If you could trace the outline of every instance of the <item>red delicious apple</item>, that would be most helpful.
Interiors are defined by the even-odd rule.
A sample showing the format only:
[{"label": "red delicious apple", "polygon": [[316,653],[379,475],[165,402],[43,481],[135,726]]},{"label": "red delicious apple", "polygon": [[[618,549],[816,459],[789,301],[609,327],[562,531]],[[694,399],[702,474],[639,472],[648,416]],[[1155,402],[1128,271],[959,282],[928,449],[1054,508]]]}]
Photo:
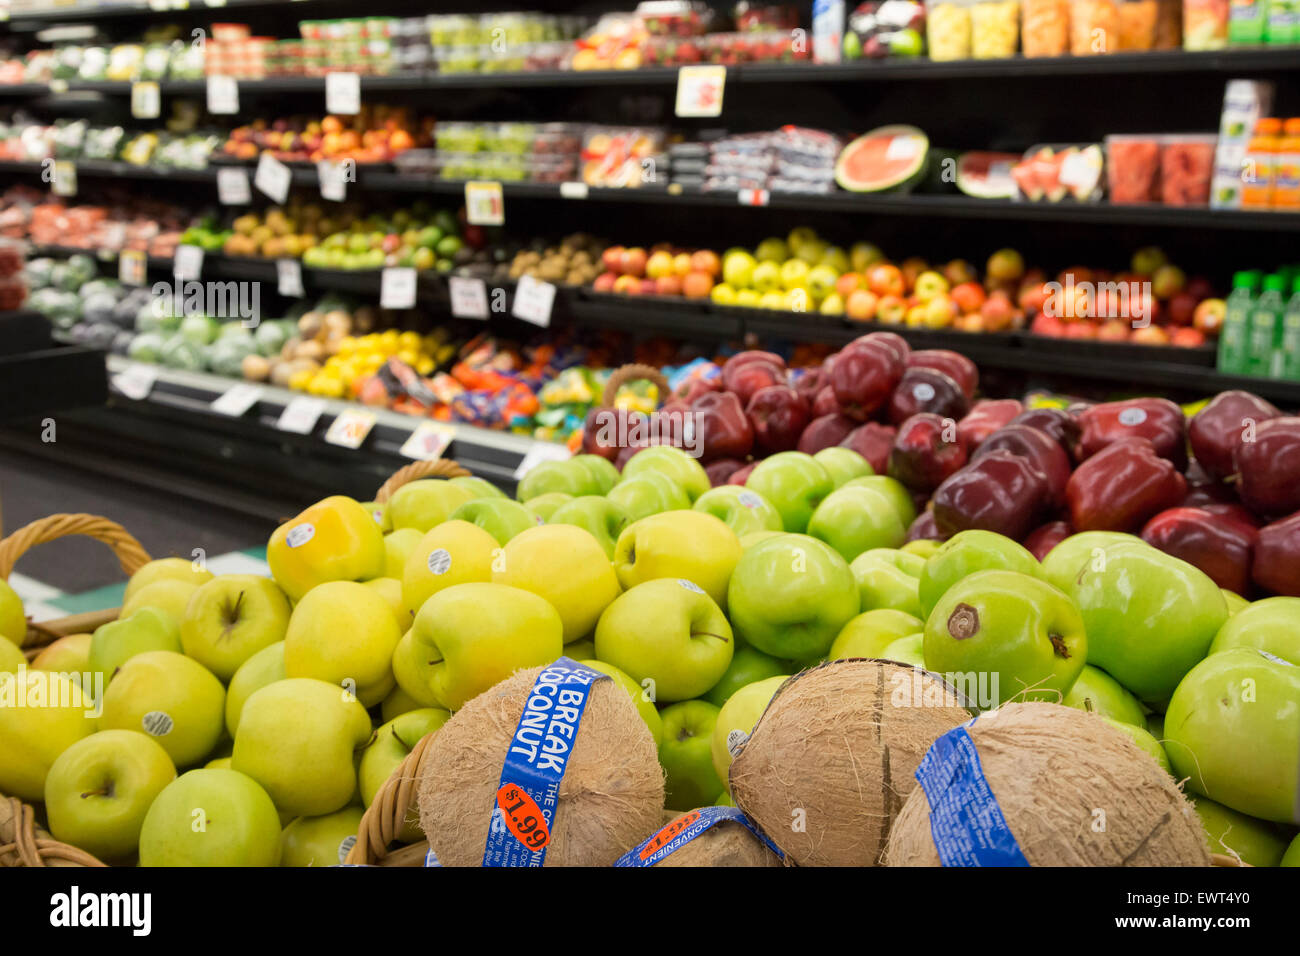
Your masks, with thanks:
[{"label": "red delicious apple", "polygon": [[1251,393],[1239,390],[1220,392],[1192,418],[1188,426],[1188,435],[1193,456],[1209,478],[1215,481],[1223,481],[1234,472],[1233,455],[1245,436],[1254,438],[1258,424],[1278,417],[1282,414],[1274,405]]},{"label": "red delicious apple", "polygon": [[680,383],[672,393],[672,397],[683,402],[688,405],[701,395],[721,389],[721,380],[720,375],[708,377],[701,375],[693,375]]},{"label": "red delicious apple", "polygon": [[1048,505],[1048,479],[1029,460],[1006,450],[999,449],[987,453],[958,470],[934,490],[932,507],[938,529],[950,534],[975,529],[995,532],[1018,541],[1022,539],[1039,523]]},{"label": "red delicious apple", "polygon": [[735,471],[727,480],[727,484],[743,486],[758,463],[759,462],[755,461]]},{"label": "red delicious apple", "polygon": [[1245,435],[1234,451],[1235,472],[1239,475],[1237,490],[1243,504],[1263,517],[1275,517],[1290,514],[1300,509],[1300,416],[1285,416],[1264,421],[1255,428],[1253,438]]},{"label": "red delicious apple", "polygon": [[840,446],[850,448],[866,459],[876,473],[881,474],[886,472],[888,460],[896,434],[896,429],[876,422],[868,422],[857,427],[840,442]]},{"label": "red delicious apple", "polygon": [[1047,407],[1027,410],[1014,418],[1009,424],[1024,425],[1037,429],[1057,441],[1077,461],[1077,447],[1080,431],[1078,420],[1070,413],[1062,409]]},{"label": "red delicious apple", "polygon": [[1166,459],[1159,456],[1148,439],[1139,437],[1118,439],[1078,465],[1067,484],[1066,496],[1072,526],[1078,531],[1106,530],[1136,533],[1147,520],[1165,509],[1177,506],[1185,497],[1187,486],[1183,475]]},{"label": "red delicious apple", "polygon": [[1058,520],[1041,525],[1028,535],[1023,543],[1025,548],[1041,561],[1056,545],[1074,533],[1068,522]]},{"label": "red delicious apple", "polygon": [[640,419],[642,423],[634,430],[643,432],[645,417],[643,413],[620,408],[594,407],[588,411],[584,424],[582,440],[582,453],[597,455],[611,461],[616,460],[622,447],[619,443],[620,436],[626,436],[633,433],[633,424]]},{"label": "red delicious apple", "polygon": [[929,492],[967,463],[966,448],[957,433],[954,421],[932,413],[920,413],[909,418],[899,428],[888,457],[887,473],[914,492]]},{"label": "red delicious apple", "polygon": [[839,402],[835,395],[834,389],[829,385],[824,385],[818,391],[813,398],[811,406],[811,414],[815,417],[838,413],[840,409]]},{"label": "red delicious apple", "polygon": [[953,419],[954,423],[965,416],[969,408],[968,399],[957,382],[944,372],[928,367],[914,367],[906,370],[890,398],[889,405],[889,420],[896,425],[916,414],[926,412]]},{"label": "red delicious apple", "polygon": [[1148,521],[1141,531],[1141,537],[1149,544],[1199,568],[1221,587],[1243,596],[1249,595],[1252,555],[1258,532],[1255,528],[1200,508],[1176,507],[1161,512]]},{"label": "red delicious apple", "polygon": [[1267,525],[1259,531],[1252,568],[1252,580],[1262,588],[1279,595],[1300,597],[1300,510],[1296,513]]},{"label": "red delicious apple", "polygon": [[1045,475],[1048,488],[1048,505],[1053,508],[1058,507],[1064,502],[1065,489],[1072,471],[1071,462],[1067,453],[1058,443],[1042,432],[1027,425],[1007,425],[990,435],[971,456],[972,461],[978,460],[986,454],[999,449],[1004,449],[1027,459]]},{"label": "red delicious apple", "polygon": [[911,350],[909,343],[901,336],[892,332],[879,331],[866,334],[857,338],[849,344],[871,342],[884,345],[890,348],[906,366]]},{"label": "red delicious apple", "polygon": [[859,424],[856,420],[837,412],[812,419],[804,430],[797,443],[797,450],[811,455],[826,448],[840,445]]},{"label": "red delicious apple", "polygon": [[743,458],[750,453],[753,442],[752,427],[736,394],[731,392],[713,391],[699,396],[691,404],[697,439],[701,444],[704,461],[710,461],[725,458]]},{"label": "red delicious apple", "polygon": [[946,541],[950,535],[945,533],[938,528],[932,511],[925,510],[918,513],[917,517],[909,527],[906,536],[906,542],[917,540],[923,540]]},{"label": "red delicious apple", "polygon": [[733,458],[725,458],[714,461],[704,468],[713,488],[727,483],[732,475],[746,465],[743,461]]},{"label": "red delicious apple", "polygon": [[777,356],[763,352],[742,352],[731,358],[724,364],[722,372],[723,389],[736,393],[743,405],[747,405],[755,393],[762,388],[785,383],[786,377],[784,362]]},{"label": "red delicious apple", "polygon": [[1097,404],[1078,415],[1081,431],[1078,454],[1085,459],[1114,441],[1132,437],[1141,437],[1150,441],[1158,454],[1172,462],[1180,472],[1187,466],[1186,439],[1186,420],[1182,409],[1174,402],[1161,398],[1140,398]]},{"label": "red delicious apple", "polygon": [[1186,327],[1192,325],[1196,307],[1199,301],[1196,297],[1187,291],[1183,291],[1174,295],[1169,301],[1165,312],[1167,323],[1172,326]]},{"label": "red delicious apple", "polygon": [[829,383],[842,410],[852,417],[862,422],[884,404],[902,377],[904,366],[891,346],[881,342],[858,341],[850,344],[837,354],[830,375]]},{"label": "red delicious apple", "polygon": [[1006,425],[1024,410],[1021,402],[1014,399],[1004,400],[982,400],[975,403],[967,414],[958,423],[958,433],[969,452],[973,452],[989,435]]},{"label": "red delicious apple", "polygon": [[906,359],[908,369],[918,367],[934,369],[944,373],[958,383],[968,400],[972,400],[978,387],[979,375],[975,363],[965,356],[950,350],[933,349],[912,352]]},{"label": "red delicious apple", "polygon": [[753,394],[746,407],[746,416],[750,422],[754,438],[754,448],[757,454],[766,455],[794,449],[810,419],[809,404],[795,389],[782,383],[761,388]]}]

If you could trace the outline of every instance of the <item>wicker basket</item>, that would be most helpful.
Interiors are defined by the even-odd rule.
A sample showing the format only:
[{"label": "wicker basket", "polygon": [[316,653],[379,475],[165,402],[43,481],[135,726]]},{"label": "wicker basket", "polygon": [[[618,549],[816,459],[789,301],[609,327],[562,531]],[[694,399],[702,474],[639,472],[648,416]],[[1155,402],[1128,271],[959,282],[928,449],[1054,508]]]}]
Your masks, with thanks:
[{"label": "wicker basket", "polygon": [[628,382],[645,379],[654,384],[658,390],[658,404],[662,405],[670,397],[670,387],[666,378],[658,368],[650,365],[635,363],[622,365],[612,373],[605,386],[602,396],[601,406],[613,409],[619,389]]}]

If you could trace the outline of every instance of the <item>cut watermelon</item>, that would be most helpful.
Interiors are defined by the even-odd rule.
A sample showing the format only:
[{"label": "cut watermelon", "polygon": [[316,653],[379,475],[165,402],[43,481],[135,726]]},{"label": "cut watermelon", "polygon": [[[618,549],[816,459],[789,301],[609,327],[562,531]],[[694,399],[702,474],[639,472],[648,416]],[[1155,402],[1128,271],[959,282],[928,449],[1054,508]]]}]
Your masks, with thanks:
[{"label": "cut watermelon", "polygon": [[1020,162],[1020,156],[1016,154],[984,151],[967,151],[958,156],[956,172],[956,186],[963,194],[976,198],[999,199],[1011,198],[1016,194],[1017,186],[1012,170]]},{"label": "cut watermelon", "polygon": [[929,153],[929,140],[921,130],[908,125],[892,125],[873,130],[852,141],[841,151],[836,164],[836,180],[843,189],[856,192],[909,192],[924,177]]}]

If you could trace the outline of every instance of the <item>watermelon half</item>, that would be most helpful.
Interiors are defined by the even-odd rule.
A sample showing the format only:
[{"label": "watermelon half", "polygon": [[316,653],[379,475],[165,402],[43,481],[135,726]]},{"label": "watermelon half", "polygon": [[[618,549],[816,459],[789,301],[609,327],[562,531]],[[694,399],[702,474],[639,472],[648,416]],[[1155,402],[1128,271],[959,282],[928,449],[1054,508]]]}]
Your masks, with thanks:
[{"label": "watermelon half", "polygon": [[836,162],[836,182],[845,190],[857,192],[909,192],[924,177],[929,154],[929,140],[919,128],[906,125],[890,125],[873,130],[853,140],[843,148]]},{"label": "watermelon half", "polygon": [[982,151],[966,151],[958,158],[956,170],[956,186],[964,194],[975,198],[996,199],[1005,199],[1015,197],[1017,190],[1016,182],[1011,170],[1022,160],[1019,154]]}]

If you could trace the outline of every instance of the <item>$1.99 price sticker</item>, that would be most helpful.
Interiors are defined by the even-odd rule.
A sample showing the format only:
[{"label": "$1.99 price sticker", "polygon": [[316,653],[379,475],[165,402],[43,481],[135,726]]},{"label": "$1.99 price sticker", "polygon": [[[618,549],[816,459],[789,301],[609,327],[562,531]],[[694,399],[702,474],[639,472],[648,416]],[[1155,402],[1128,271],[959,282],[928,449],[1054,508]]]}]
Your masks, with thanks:
[{"label": "$1.99 price sticker", "polygon": [[502,812],[505,825],[520,842],[534,851],[544,849],[550,842],[549,826],[541,809],[533,798],[516,785],[508,783],[501,786],[497,793],[497,804]]}]

